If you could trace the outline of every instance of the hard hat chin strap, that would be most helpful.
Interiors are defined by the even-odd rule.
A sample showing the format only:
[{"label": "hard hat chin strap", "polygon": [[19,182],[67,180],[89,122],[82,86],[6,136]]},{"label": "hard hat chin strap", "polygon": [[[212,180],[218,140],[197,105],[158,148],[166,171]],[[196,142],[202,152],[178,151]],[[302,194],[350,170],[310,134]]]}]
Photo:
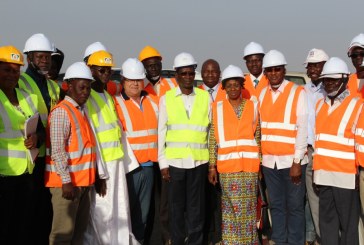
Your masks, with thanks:
[{"label": "hard hat chin strap", "polygon": [[47,75],[49,71],[44,71],[42,70],[36,65],[31,61],[30,64],[37,73],[41,75],[45,76]]},{"label": "hard hat chin strap", "polygon": [[339,88],[336,90],[332,92],[327,94],[329,98],[330,97],[331,98],[337,96],[338,93],[342,87],[344,83],[345,82],[342,82]]}]

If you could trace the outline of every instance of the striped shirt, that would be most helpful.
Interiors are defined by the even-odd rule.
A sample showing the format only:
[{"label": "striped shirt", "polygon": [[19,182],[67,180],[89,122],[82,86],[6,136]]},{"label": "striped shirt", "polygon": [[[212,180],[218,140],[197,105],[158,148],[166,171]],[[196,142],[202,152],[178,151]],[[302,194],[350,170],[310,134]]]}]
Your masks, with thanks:
[{"label": "striped shirt", "polygon": [[[67,146],[71,145],[72,134],[71,127],[71,123],[68,115],[66,111],[62,108],[58,107],[51,112],[50,117],[50,127],[51,151],[51,157],[55,164],[56,172],[61,178],[63,184],[72,182],[71,180],[68,168],[68,155],[65,149]],[[84,114],[83,107],[79,106],[71,97],[65,95],[65,100],[69,102]]]}]

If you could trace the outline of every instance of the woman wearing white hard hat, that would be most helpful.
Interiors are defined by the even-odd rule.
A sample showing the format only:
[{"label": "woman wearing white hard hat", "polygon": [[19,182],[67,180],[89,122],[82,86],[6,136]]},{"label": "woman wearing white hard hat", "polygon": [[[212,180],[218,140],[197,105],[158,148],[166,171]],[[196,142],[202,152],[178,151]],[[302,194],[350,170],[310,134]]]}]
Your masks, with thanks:
[{"label": "woman wearing white hard hat", "polygon": [[258,244],[258,239],[256,225],[257,186],[260,158],[260,150],[258,145],[259,139],[255,138],[258,121],[258,115],[256,106],[253,101],[242,98],[241,92],[244,82],[244,75],[240,68],[230,65],[222,72],[222,88],[226,91],[227,99],[213,103],[213,119],[209,134],[209,150],[210,154],[209,167],[209,180],[213,185],[217,184],[217,172],[219,172],[220,183],[222,190],[222,238],[223,244]]},{"label": "woman wearing white hard hat", "polygon": [[136,239],[142,244],[145,237],[145,232],[151,199],[154,177],[153,166],[158,160],[157,148],[158,106],[149,96],[147,92],[143,90],[144,86],[145,70],[143,65],[137,58],[129,58],[122,64],[123,89],[120,95],[115,97],[116,109],[118,117],[121,122],[126,139],[126,145],[130,148],[128,152],[124,151],[131,160],[126,163],[126,175],[128,187],[131,216],[132,230]]}]

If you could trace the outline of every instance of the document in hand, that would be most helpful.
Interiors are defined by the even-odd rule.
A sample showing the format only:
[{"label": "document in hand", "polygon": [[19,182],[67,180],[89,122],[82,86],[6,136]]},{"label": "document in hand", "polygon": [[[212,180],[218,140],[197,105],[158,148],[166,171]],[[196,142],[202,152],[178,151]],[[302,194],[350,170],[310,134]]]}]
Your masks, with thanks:
[{"label": "document in hand", "polygon": [[[26,138],[30,135],[36,132],[39,118],[39,113],[36,113],[31,117],[26,120],[24,127],[24,133]],[[33,164],[35,160],[39,153],[39,149],[37,148],[32,149],[28,150],[29,156],[32,161]]]}]

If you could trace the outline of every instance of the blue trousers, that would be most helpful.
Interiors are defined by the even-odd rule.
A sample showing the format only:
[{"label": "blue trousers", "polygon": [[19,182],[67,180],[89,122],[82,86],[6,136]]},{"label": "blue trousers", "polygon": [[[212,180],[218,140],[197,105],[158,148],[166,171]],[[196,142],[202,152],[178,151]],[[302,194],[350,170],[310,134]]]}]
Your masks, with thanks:
[{"label": "blue trousers", "polygon": [[269,203],[272,221],[272,234],[271,238],[275,243],[277,245],[289,244],[290,245],[303,245],[305,242],[305,204],[304,200],[305,194],[305,179],[306,165],[301,166],[302,173],[301,182],[297,185],[292,183],[291,178],[289,175],[290,168],[282,169],[271,169],[263,166],[263,172],[267,187]]},{"label": "blue trousers", "polygon": [[127,174],[126,174],[128,189],[130,207],[131,215],[132,231],[137,240],[141,241],[145,239],[144,238],[148,215],[150,207],[151,198],[153,186],[154,175],[152,166],[148,167],[140,167]]}]

